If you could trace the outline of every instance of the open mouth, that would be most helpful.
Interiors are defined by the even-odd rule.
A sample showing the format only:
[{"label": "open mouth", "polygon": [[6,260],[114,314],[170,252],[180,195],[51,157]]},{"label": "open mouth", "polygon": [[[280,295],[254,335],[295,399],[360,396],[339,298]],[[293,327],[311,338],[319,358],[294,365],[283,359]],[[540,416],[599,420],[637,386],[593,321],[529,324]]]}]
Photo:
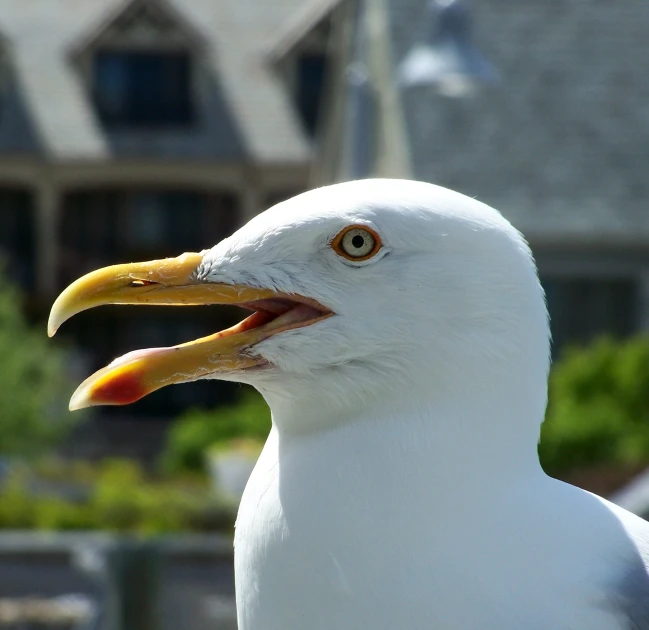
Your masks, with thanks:
[{"label": "open mouth", "polygon": [[71,409],[100,405],[121,405],[131,403],[166,385],[222,376],[254,368],[269,367],[268,363],[254,352],[254,346],[273,335],[313,325],[334,315],[332,311],[315,300],[306,296],[284,294],[274,290],[243,285],[219,284],[197,279],[195,272],[202,259],[202,254],[185,254],[177,258],[108,267],[88,274],[69,286],[58,298],[52,308],[47,332],[52,336],[64,321],[78,312],[105,304],[143,304],[165,306],[224,304],[240,306],[254,312],[241,322],[223,331],[175,346],[134,351],[122,356],[84,381],[73,395],[70,404]]},{"label": "open mouth", "polygon": [[[160,347],[134,350],[113,360],[107,367],[115,368],[141,358],[172,351],[176,348],[185,347],[252,332],[256,333],[255,341],[246,345],[247,349],[265,339],[285,331],[301,328],[331,317],[334,313],[317,302],[308,298],[293,296],[262,299],[250,301],[235,305],[254,312],[231,327],[208,336],[171,347]],[[268,363],[259,357],[256,365],[240,369],[250,369],[254,367],[268,367]],[[197,373],[195,378],[187,378],[187,381],[196,380],[205,375]]]},{"label": "open mouth", "polygon": [[298,298],[279,297],[256,300],[237,305],[255,312],[232,327],[217,334],[230,335],[248,331],[254,329],[263,329],[274,334],[306,326],[331,316],[333,313],[314,300],[306,298]]}]

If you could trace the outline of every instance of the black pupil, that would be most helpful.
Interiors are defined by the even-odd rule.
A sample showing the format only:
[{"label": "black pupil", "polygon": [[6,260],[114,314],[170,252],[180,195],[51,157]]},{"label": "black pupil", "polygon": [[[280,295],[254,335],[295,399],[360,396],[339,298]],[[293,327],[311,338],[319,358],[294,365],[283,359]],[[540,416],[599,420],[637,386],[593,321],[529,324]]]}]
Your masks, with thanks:
[{"label": "black pupil", "polygon": [[355,248],[359,249],[363,247],[365,243],[365,242],[364,238],[360,235],[355,235],[352,239],[352,244]]}]

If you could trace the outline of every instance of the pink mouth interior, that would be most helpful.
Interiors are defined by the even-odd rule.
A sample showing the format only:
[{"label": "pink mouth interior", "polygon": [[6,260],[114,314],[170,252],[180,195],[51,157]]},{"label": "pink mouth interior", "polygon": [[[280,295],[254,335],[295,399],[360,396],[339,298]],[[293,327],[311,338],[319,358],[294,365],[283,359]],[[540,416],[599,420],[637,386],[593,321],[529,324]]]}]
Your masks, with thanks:
[{"label": "pink mouth interior", "polygon": [[255,311],[255,313],[239,324],[237,332],[248,330],[269,324],[273,321],[273,329],[287,327],[299,323],[318,319],[331,313],[309,304],[284,298],[270,298],[239,304],[244,308]]}]

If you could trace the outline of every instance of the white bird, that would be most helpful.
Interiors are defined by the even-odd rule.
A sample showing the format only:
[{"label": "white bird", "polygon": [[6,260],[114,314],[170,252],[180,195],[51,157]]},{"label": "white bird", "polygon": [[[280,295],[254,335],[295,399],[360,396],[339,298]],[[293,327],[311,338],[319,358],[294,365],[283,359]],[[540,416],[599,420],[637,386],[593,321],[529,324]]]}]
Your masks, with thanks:
[{"label": "white bird", "polygon": [[245,491],[238,515],[235,540],[236,592],[239,630],[604,630],[649,628],[649,524],[597,496],[545,476],[538,461],[537,444],[545,409],[549,354],[549,329],[542,288],[526,241],[497,211],[471,198],[430,184],[395,180],[365,180],[316,189],[275,206],[208,251],[174,259],[106,268],[79,279],[60,296],[51,312],[50,333],[75,312],[105,303],[158,304],[239,303],[256,312],[229,331],[180,346],[130,353],[88,379],[75,393],[70,407],[128,403],[166,384],[205,377],[250,383],[263,394],[273,413],[271,432]]}]

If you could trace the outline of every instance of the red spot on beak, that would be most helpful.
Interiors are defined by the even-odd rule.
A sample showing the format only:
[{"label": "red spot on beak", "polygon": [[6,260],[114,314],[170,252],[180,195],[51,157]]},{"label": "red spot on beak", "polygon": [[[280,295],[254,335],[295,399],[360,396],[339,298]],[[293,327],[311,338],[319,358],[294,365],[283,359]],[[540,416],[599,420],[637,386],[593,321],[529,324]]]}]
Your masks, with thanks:
[{"label": "red spot on beak", "polygon": [[127,371],[105,380],[93,388],[92,395],[93,403],[99,404],[120,405],[124,405],[132,403],[144,397],[148,392],[139,376],[132,372]]}]

